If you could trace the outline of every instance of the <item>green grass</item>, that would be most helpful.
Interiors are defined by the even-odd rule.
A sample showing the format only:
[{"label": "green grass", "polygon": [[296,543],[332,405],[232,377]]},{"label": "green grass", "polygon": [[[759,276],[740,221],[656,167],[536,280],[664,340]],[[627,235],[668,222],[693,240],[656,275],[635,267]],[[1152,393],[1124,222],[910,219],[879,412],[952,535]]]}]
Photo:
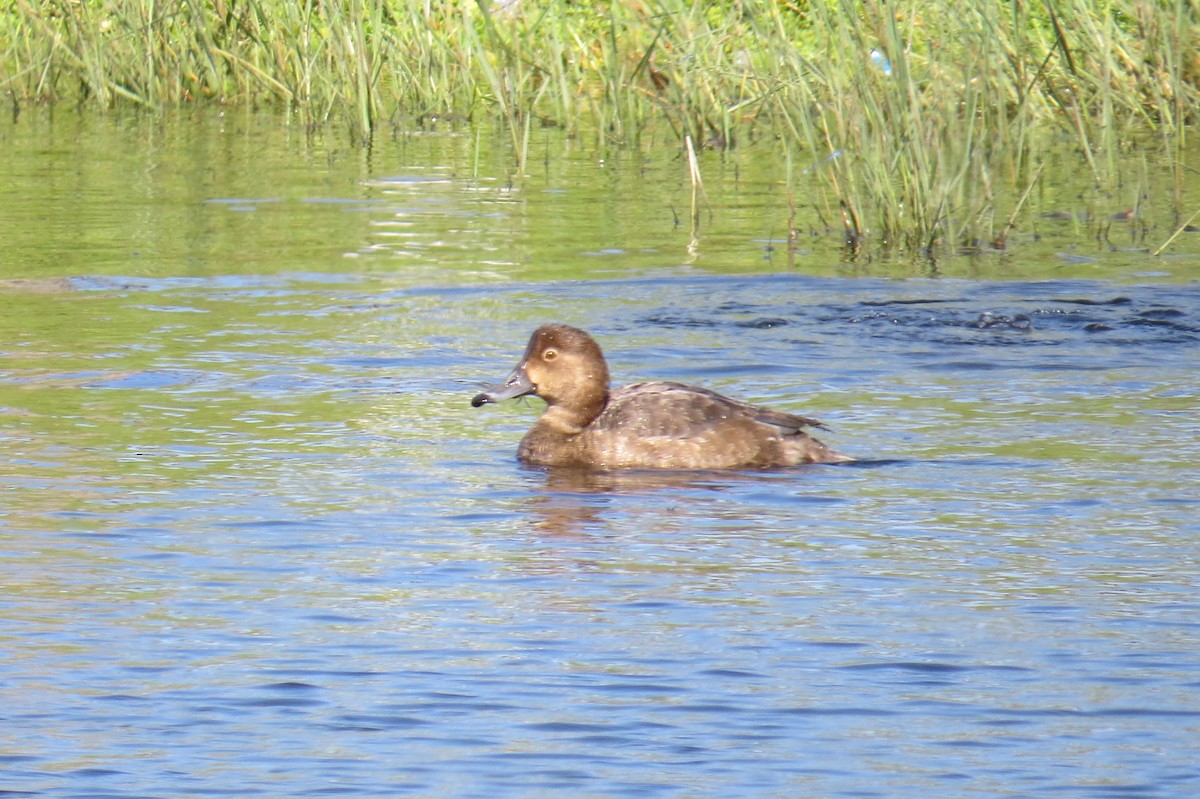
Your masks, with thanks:
[{"label": "green grass", "polygon": [[848,255],[886,251],[937,257],[963,248],[1002,247],[1043,175],[1047,154],[1073,149],[1097,186],[1113,186],[1130,151],[1150,148],[1179,163],[1172,201],[1178,218],[1190,215],[1183,192],[1186,136],[1200,106],[1200,13],[1194,0],[1016,0],[975,3],[927,0],[891,6],[880,2],[780,0],[645,0],[594,5],[556,0],[426,2],[422,0],[8,0],[0,14],[0,85],[11,99],[14,114],[32,103],[160,108],[183,103],[269,104],[300,114],[312,127],[342,126],[360,143],[390,129],[419,126],[437,117],[484,125],[499,120],[511,137],[518,169],[523,165],[532,129],[549,124],[609,147],[636,146],[647,133],[665,130],[697,147],[756,146],[779,160],[781,178],[845,239]]}]

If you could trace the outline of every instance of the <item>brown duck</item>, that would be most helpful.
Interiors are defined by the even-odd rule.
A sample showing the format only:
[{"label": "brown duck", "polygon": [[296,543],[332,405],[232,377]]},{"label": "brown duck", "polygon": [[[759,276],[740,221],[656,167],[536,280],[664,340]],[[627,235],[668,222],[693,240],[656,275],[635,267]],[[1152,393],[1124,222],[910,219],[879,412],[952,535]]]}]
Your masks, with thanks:
[{"label": "brown duck", "polygon": [[804,427],[826,428],[816,420],[747,404],[699,387],[672,382],[643,382],[610,391],[607,365],[600,347],[586,331],[562,324],[546,324],[534,331],[521,361],[504,381],[471,399],[474,407],[532,394],[544,400],[548,407],[520,442],[518,459],[531,464],[609,469],[636,468],[671,469],[733,469],[852,461],[804,432]]}]

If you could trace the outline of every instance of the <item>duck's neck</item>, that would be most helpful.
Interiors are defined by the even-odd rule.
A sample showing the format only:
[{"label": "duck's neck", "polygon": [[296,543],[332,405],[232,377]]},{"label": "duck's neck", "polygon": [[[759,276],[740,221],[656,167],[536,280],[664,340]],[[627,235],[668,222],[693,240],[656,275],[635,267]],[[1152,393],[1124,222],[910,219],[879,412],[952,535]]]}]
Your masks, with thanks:
[{"label": "duck's neck", "polygon": [[583,443],[580,437],[590,423],[600,415],[607,401],[607,396],[603,402],[581,408],[569,408],[560,404],[550,404],[534,425],[527,433],[522,440],[518,454],[521,460],[531,463],[546,465],[559,465],[580,463],[583,456]]},{"label": "duck's neck", "polygon": [[595,420],[603,412],[608,400],[608,392],[604,391],[591,399],[573,398],[571,402],[550,403],[538,422],[549,425],[552,429],[565,435],[576,435]]}]

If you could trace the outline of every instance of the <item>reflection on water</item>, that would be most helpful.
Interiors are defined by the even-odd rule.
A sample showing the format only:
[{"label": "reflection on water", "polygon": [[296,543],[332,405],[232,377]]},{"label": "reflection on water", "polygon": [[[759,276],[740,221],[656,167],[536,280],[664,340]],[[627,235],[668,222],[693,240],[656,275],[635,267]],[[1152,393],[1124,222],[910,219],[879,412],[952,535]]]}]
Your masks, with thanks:
[{"label": "reflection on water", "polygon": [[[288,142],[259,141],[261,176],[230,140],[214,133],[198,149],[233,148],[208,177],[194,164],[162,207],[140,209],[138,242],[95,230],[74,241],[47,224],[37,258],[0,283],[0,544],[3,548],[0,791],[37,796],[787,796],[1191,796],[1200,784],[1199,736],[1200,441],[1196,425],[1200,298],[1190,285],[1124,271],[1120,280],[1055,279],[1057,260],[1032,280],[915,280],[681,271],[669,239],[638,251],[632,276],[600,252],[653,238],[624,215],[603,246],[588,237],[612,220],[556,229],[496,256],[497,236],[531,208],[500,180],[466,179],[464,168],[416,170],[398,151],[348,166],[338,155],[298,163]],[[526,468],[515,461],[517,443],[537,412],[537,401],[476,412],[468,400],[540,321],[572,321],[598,335],[618,381],[681,379],[829,422],[831,444],[864,460],[849,464],[727,473],[594,473]],[[555,281],[519,262],[519,247],[563,257]],[[575,204],[567,181],[552,199],[566,219],[597,215],[595,202]],[[111,160],[131,176],[171,147],[140,153],[115,150]],[[88,187],[64,206],[92,220],[110,212]],[[737,262],[742,244],[706,241],[714,258]],[[280,202],[205,203],[209,198],[267,198]],[[103,181],[90,161],[79,180]]]}]

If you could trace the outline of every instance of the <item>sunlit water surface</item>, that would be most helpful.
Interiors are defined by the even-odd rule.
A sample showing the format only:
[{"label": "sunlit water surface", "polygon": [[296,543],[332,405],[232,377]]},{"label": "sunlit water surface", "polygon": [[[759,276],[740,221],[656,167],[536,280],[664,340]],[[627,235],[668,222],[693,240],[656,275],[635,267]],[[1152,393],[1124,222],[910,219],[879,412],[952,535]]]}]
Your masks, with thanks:
[{"label": "sunlit water surface", "polygon": [[[1081,260],[1054,255],[1060,241],[1007,261],[967,262],[950,278],[899,265],[870,273],[816,247],[789,265],[780,254],[770,169],[745,152],[709,186],[713,235],[676,228],[690,190],[673,153],[603,163],[595,153],[556,151],[515,183],[496,141],[449,131],[400,138],[366,153],[307,139],[270,120],[204,118],[169,121],[27,120],[2,132],[12,172],[4,190],[4,280],[0,285],[0,546],[4,559],[0,600],[0,794],[53,797],[357,796],[1182,797],[1200,793],[1200,387],[1199,244],[1187,238],[1169,261],[1104,248]],[[469,408],[471,395],[510,369],[537,322],[563,320],[592,330],[607,349],[616,380],[679,379],[826,420],[825,439],[860,463],[762,472],[585,475],[520,467],[513,454],[539,402]]]}]

